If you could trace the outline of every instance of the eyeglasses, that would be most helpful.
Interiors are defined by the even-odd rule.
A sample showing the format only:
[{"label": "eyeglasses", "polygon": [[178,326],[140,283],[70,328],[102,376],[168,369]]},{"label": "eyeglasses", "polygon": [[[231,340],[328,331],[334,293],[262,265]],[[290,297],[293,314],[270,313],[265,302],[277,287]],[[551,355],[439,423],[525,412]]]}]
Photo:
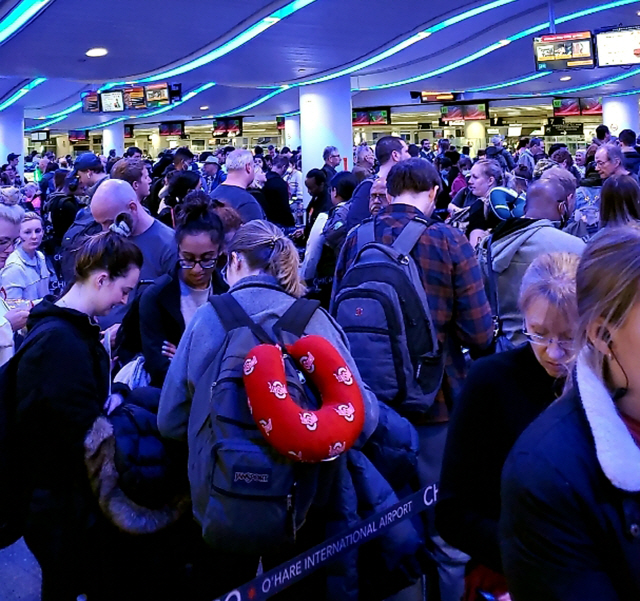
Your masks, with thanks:
[{"label": "eyeglasses", "polygon": [[603,161],[596,161],[596,166],[599,167],[600,167],[611,161],[608,159],[607,159]]},{"label": "eyeglasses", "polygon": [[335,158],[339,159],[340,158],[340,154],[333,154],[335,155],[331,155],[330,158]]},{"label": "eyeglasses", "polygon": [[575,349],[575,341],[568,339],[550,338],[529,332],[525,330],[523,333],[528,340],[533,344],[540,346],[550,346],[554,341],[560,349],[566,354],[572,353]]},{"label": "eyeglasses", "polygon": [[14,239],[10,239],[4,238],[0,239],[0,251],[4,251],[5,250],[11,246],[17,246],[21,241],[21,239],[22,238],[18,237]]},{"label": "eyeglasses", "polygon": [[190,260],[182,258],[179,259],[179,264],[182,269],[193,269],[198,263],[203,270],[215,268],[217,264],[218,256],[213,258],[204,259],[198,260]]},{"label": "eyeglasses", "polygon": [[387,195],[385,194],[371,194],[370,197],[371,200],[375,200],[386,201],[387,197]]}]

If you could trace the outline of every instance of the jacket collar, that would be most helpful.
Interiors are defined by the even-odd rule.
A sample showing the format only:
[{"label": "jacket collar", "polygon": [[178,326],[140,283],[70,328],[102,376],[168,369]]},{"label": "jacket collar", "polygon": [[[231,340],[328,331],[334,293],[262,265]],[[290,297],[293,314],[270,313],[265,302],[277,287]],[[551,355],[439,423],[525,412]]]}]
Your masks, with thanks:
[{"label": "jacket collar", "polygon": [[603,472],[615,487],[628,492],[640,492],[640,450],[619,415],[614,402],[605,386],[589,366],[584,351],[578,357],[576,369],[576,379],[580,397],[595,443],[597,457]]}]

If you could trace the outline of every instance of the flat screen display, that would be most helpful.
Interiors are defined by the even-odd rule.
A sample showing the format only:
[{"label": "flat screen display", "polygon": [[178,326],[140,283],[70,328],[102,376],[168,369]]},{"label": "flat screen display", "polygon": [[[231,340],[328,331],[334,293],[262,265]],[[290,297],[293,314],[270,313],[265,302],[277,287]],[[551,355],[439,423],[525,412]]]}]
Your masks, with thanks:
[{"label": "flat screen display", "polygon": [[382,125],[391,125],[390,114],[390,109],[387,107],[376,107],[374,108],[365,108],[354,110],[352,116],[352,124],[355,126]]},{"label": "flat screen display", "polygon": [[121,112],[125,110],[123,93],[120,89],[114,91],[102,92],[100,95],[101,104],[103,112]]},{"label": "flat screen display", "polygon": [[520,137],[522,134],[522,126],[508,125],[507,137],[513,138],[514,137]]},{"label": "flat screen display", "polygon": [[232,137],[242,135],[243,127],[243,123],[242,116],[238,118],[219,118],[214,120],[213,127],[212,137]]},{"label": "flat screen display", "polygon": [[88,136],[88,131],[84,130],[69,130],[69,138],[70,142],[88,141],[89,137]]},{"label": "flat screen display", "polygon": [[123,90],[124,102],[125,108],[131,110],[143,109],[147,108],[145,92],[145,88],[142,86],[135,86],[137,87],[126,88]]},{"label": "flat screen display", "polygon": [[488,119],[488,114],[487,107],[486,103],[479,103],[481,104],[464,105],[462,106],[463,110],[463,120],[484,120]]},{"label": "flat screen display", "polygon": [[134,126],[125,124],[124,127],[124,139],[128,138],[130,139],[134,137]]},{"label": "flat screen display", "polygon": [[454,121],[463,120],[463,109],[462,105],[452,105],[441,107],[441,111],[442,117],[445,121]]},{"label": "flat screen display", "polygon": [[554,117],[559,117],[580,116],[581,113],[580,108],[580,102],[578,98],[565,98],[561,99],[553,99],[553,105]]},{"label": "flat screen display", "polygon": [[591,32],[578,32],[563,34],[552,34],[534,38],[534,52],[537,71],[548,70],[563,70],[577,68],[591,68],[595,66],[594,46]]},{"label": "flat screen display", "polygon": [[590,97],[588,98],[580,98],[581,115],[603,115],[602,97]]},{"label": "flat screen display", "polygon": [[159,136],[184,136],[184,122],[165,122],[160,124],[159,129]]},{"label": "flat screen display", "polygon": [[285,129],[285,118],[283,117],[276,117],[276,120],[277,130],[281,131]]},{"label": "flat screen display", "polygon": [[389,109],[377,109],[369,111],[369,125],[390,125]]},{"label": "flat screen display", "polygon": [[82,107],[82,113],[96,113],[100,112],[100,98],[98,92],[86,92],[81,95]]},{"label": "flat screen display", "polygon": [[640,27],[630,27],[628,28],[622,28],[610,31],[602,32],[596,34],[596,43],[599,67],[610,66],[635,65],[640,63]]},{"label": "flat screen display", "polygon": [[47,141],[50,139],[48,131],[41,131],[37,132],[32,132],[30,138],[32,142],[40,142]]},{"label": "flat screen display", "polygon": [[150,108],[154,108],[164,106],[170,104],[170,98],[168,85],[165,82],[160,84],[153,84],[145,86],[146,98],[147,106]]},{"label": "flat screen display", "polygon": [[178,83],[173,83],[169,85],[169,90],[170,102],[178,102],[182,100],[182,84]]},{"label": "flat screen display", "polygon": [[366,110],[354,110],[352,116],[352,126],[362,126],[369,125],[369,112]]}]

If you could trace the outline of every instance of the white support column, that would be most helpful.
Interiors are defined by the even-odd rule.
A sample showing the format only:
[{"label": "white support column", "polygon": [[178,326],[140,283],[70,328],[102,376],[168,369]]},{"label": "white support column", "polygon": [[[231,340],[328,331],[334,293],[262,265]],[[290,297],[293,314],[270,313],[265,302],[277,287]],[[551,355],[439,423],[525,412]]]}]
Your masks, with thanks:
[{"label": "white support column", "polygon": [[14,105],[0,112],[0,158],[1,164],[6,164],[8,153],[21,154],[18,165],[18,171],[22,179],[24,173],[24,162],[23,157],[25,144],[24,137],[24,112],[23,107]]},{"label": "white support column", "polygon": [[640,123],[639,106],[638,102],[640,97],[639,94],[617,97],[603,97],[603,123],[608,126],[611,134],[617,137],[623,129],[632,129],[636,134],[640,133]]},{"label": "white support column", "polygon": [[[346,169],[351,170],[353,161],[352,112],[350,77],[346,76],[326,82],[305,86],[300,86],[300,134],[302,146],[302,159],[303,177],[311,168],[321,168],[324,163],[322,156],[324,148],[328,146],[336,146],[340,153],[341,161],[338,170],[345,169],[344,159],[346,158]],[[305,188],[305,204],[309,199]]]},{"label": "white support column", "polygon": [[301,145],[300,130],[300,114],[295,116],[291,116],[285,117],[285,127],[284,131],[285,135],[285,145],[294,151]]},{"label": "white support column", "polygon": [[124,154],[124,122],[119,122],[103,129],[103,134],[102,145],[104,154],[108,156],[109,151],[115,148],[116,156],[122,157]]}]

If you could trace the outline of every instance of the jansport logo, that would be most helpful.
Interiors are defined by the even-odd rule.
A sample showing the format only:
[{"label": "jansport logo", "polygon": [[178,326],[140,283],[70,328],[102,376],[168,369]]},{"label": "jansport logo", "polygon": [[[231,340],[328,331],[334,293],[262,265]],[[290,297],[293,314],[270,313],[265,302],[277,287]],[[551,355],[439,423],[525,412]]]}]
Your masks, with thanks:
[{"label": "jansport logo", "polygon": [[234,482],[244,482],[248,484],[256,483],[269,484],[269,474],[265,473],[260,473],[245,471],[236,471],[234,474]]}]

